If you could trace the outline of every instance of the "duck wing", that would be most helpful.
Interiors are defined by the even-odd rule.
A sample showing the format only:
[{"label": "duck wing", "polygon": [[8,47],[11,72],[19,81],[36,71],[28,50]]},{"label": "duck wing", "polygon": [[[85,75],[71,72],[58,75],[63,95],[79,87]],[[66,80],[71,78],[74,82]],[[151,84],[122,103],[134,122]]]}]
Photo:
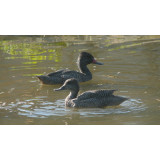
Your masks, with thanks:
[{"label": "duck wing", "polygon": [[63,79],[64,81],[68,79],[73,78],[77,79],[79,81],[83,75],[84,74],[76,71],[72,71],[67,69],[61,69],[63,70],[59,70],[55,72],[51,73],[50,73],[46,76],[53,77],[57,77],[58,79],[58,77]]},{"label": "duck wing", "polygon": [[67,72],[71,71],[67,69],[62,69],[60,70],[59,70],[55,72],[50,73],[46,76],[52,77],[53,76],[60,76]]},{"label": "duck wing", "polygon": [[64,75],[60,76],[66,80],[72,78],[74,78],[78,80],[79,81],[81,81],[82,77],[83,79],[84,74],[76,71],[68,71],[64,73],[62,74]]},{"label": "duck wing", "polygon": [[72,78],[75,78],[76,79],[80,82],[83,81],[84,74],[76,71],[72,71],[68,69],[63,69],[59,70],[55,72],[49,73],[46,77],[46,75],[37,76],[43,84],[62,84],[66,81],[65,80]]},{"label": "duck wing", "polygon": [[113,95],[114,91],[117,91],[115,90],[95,90],[91,91],[88,91],[83,93],[77,97],[78,102],[79,101],[87,99],[98,98],[108,97],[112,95]]},{"label": "duck wing", "polygon": [[129,99],[127,98],[118,96],[110,95],[111,96],[103,97],[97,97],[85,99],[84,98],[80,100],[77,98],[73,99],[72,102],[73,106],[72,104],[73,107],[81,108],[85,107],[83,108],[102,108],[108,106],[115,106],[120,104]]}]

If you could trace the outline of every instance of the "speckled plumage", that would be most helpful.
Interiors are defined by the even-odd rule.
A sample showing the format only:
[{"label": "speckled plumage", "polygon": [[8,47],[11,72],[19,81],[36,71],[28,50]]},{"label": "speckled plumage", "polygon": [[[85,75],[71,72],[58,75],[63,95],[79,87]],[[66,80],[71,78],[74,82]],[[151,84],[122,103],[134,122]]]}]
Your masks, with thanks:
[{"label": "speckled plumage", "polygon": [[107,106],[119,105],[120,104],[126,100],[129,98],[127,98],[113,95],[114,91],[117,91],[115,90],[94,90],[85,92],[78,96],[77,97],[79,90],[79,85],[77,80],[75,79],[67,79],[64,84],[58,89],[56,89],[56,91],[61,90],[70,90],[70,94],[66,97],[65,101],[65,105],[66,107],[70,107],[81,108],[81,107],[86,108],[101,108]]},{"label": "speckled plumage", "polygon": [[78,80],[79,82],[83,82],[88,81],[92,79],[92,75],[88,68],[87,67],[88,64],[93,63],[101,65],[102,63],[97,62],[92,55],[86,52],[81,52],[78,58],[78,65],[80,72],[76,71],[72,71],[67,69],[61,70],[55,71],[57,72],[50,73],[47,75],[46,76],[44,75],[37,76],[42,83],[45,84],[63,84],[67,79],[74,78]]}]

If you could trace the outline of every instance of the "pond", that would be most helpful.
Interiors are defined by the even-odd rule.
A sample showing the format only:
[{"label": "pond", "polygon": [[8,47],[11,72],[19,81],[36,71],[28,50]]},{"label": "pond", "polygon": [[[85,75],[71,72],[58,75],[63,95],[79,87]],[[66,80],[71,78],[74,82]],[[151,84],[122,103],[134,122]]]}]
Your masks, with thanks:
[{"label": "pond", "polygon": [[[160,124],[160,40],[160,36],[122,36],[124,35],[86,36],[34,36],[4,36],[0,36],[0,93],[0,124],[38,124],[42,125],[47,124],[61,124],[66,125],[79,124],[91,124],[95,125],[102,124],[108,124],[112,125],[117,124]],[[86,51],[92,54],[97,60],[105,64],[102,66],[94,65],[92,64],[88,66],[94,78],[91,81],[80,83],[80,93],[90,90],[97,89],[118,89],[118,91],[114,94],[130,98],[118,106],[112,106],[104,108],[77,109],[65,108],[64,102],[65,98],[68,94],[68,91],[60,92],[53,91],[53,89],[61,87],[58,85],[42,85],[36,77],[36,75],[42,75],[61,69],[68,68],[74,70],[78,70],[76,62],[79,52]]]}]

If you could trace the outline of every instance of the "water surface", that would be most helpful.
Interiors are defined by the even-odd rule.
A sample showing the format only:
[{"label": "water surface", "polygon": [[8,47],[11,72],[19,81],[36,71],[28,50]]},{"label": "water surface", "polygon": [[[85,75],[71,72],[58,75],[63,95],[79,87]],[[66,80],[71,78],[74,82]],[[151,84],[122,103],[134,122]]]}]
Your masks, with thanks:
[{"label": "water surface", "polygon": [[[160,59],[160,36],[0,36],[0,93],[0,124],[160,124]],[[101,109],[69,109],[64,107],[64,98],[68,95],[68,91],[60,92],[55,92],[52,90],[61,86],[59,85],[41,85],[35,76],[37,75],[46,74],[60,69],[67,68],[75,70],[78,70],[76,63],[78,55],[81,51],[86,51],[92,53],[96,59],[104,64],[103,66],[93,65],[89,65],[89,68],[93,74],[93,80],[80,84],[81,92],[93,89],[119,89],[115,94],[118,95],[130,98],[130,99],[119,106],[114,106]]]}]

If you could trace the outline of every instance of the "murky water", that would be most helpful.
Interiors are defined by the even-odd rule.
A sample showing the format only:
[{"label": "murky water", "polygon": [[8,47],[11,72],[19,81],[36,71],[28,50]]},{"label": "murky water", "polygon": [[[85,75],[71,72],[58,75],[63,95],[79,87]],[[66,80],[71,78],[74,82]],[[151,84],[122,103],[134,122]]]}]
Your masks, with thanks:
[{"label": "murky water", "polygon": [[[160,124],[160,36],[0,36],[0,110],[0,124]],[[35,76],[52,72],[59,69],[66,68],[77,70],[76,62],[78,55],[82,51],[86,51],[92,53],[96,58],[96,59],[104,64],[103,66],[89,65],[90,70],[93,74],[93,80],[80,84],[81,92],[93,89],[118,89],[116,94],[130,98],[129,100],[121,104],[120,106],[108,107],[104,109],[69,109],[64,107],[64,98],[68,95],[68,91],[60,92],[54,92],[53,89],[57,88],[61,85],[41,85]]]}]

